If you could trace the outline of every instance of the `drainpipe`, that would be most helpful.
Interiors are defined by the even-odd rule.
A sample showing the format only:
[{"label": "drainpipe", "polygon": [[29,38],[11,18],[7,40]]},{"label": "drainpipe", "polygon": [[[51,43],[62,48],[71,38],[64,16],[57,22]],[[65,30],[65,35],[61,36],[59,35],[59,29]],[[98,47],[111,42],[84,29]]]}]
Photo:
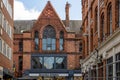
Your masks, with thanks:
[{"label": "drainpipe", "polygon": [[100,44],[100,0],[98,0],[98,47]]},{"label": "drainpipe", "polygon": [[90,24],[90,14],[91,16],[90,11],[90,0],[88,0],[88,36],[89,48],[89,55],[91,51],[91,45],[90,47],[91,39],[90,40],[91,35]]}]

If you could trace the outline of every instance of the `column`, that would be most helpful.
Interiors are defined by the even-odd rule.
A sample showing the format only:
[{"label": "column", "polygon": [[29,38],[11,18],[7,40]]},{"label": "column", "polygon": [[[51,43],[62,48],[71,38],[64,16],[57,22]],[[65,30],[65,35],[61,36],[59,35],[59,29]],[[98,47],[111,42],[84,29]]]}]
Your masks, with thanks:
[{"label": "column", "polygon": [[106,60],[104,60],[103,63],[103,78],[104,76],[103,80],[107,80],[106,77]]},{"label": "column", "polygon": [[113,58],[113,80],[116,80],[116,62],[115,64],[116,59],[115,55],[114,52],[115,54],[115,49],[113,47],[113,55],[114,53]]}]

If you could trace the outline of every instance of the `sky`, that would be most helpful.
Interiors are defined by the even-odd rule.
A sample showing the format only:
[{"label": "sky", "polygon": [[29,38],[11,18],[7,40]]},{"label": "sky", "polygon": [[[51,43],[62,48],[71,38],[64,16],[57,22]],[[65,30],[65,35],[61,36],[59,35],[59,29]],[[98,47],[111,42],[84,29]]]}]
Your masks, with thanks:
[{"label": "sky", "polygon": [[14,0],[14,20],[33,20],[37,19],[40,14],[44,8],[47,3],[47,1],[50,1],[53,6],[55,9],[57,13],[62,20],[65,20],[65,6],[66,2],[70,3],[71,4],[70,11],[70,15],[69,13],[70,17],[70,20],[80,20],[82,19],[81,0]]}]

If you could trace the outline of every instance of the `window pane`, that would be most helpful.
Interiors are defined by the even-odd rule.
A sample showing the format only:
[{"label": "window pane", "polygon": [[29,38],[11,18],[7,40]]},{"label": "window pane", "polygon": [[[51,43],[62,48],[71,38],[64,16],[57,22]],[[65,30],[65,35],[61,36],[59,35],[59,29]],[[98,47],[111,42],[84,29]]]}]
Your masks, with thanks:
[{"label": "window pane", "polygon": [[52,46],[52,50],[55,50],[56,49],[56,45],[53,44]]},{"label": "window pane", "polygon": [[116,65],[116,76],[119,77],[119,78],[115,79],[118,80],[120,80],[120,57],[120,53],[119,53],[117,54],[116,55],[116,62],[117,60]]},{"label": "window pane", "polygon": [[32,68],[35,69],[41,69],[42,67],[42,57],[32,57]]},{"label": "window pane", "polygon": [[112,57],[108,59],[107,60],[107,69],[108,75],[107,73],[108,79],[109,80],[113,80],[113,63],[112,65],[113,61],[113,57]]},{"label": "window pane", "polygon": [[44,68],[47,69],[53,69],[54,67],[54,57],[44,57]]},{"label": "window pane", "polygon": [[63,50],[63,45],[60,45],[60,50]]},{"label": "window pane", "polygon": [[60,44],[63,44],[63,39],[60,39]]},{"label": "window pane", "polygon": [[66,68],[66,64],[65,66],[66,62],[65,57],[56,57],[56,69],[65,69]]},{"label": "window pane", "polygon": [[39,32],[37,31],[35,31],[34,36],[35,49],[36,50],[40,49],[39,48]]},{"label": "window pane", "polygon": [[42,46],[43,50],[46,50],[47,49],[46,44],[43,44]]},{"label": "window pane", "polygon": [[47,44],[51,44],[51,38],[48,38],[47,40]]},{"label": "window pane", "polygon": [[46,43],[46,39],[44,39],[42,41],[44,45]]},{"label": "window pane", "polygon": [[38,45],[39,43],[39,39],[37,38],[35,38],[35,44]]},{"label": "window pane", "polygon": [[55,42],[55,39],[52,39],[52,44],[55,44],[56,40]]},{"label": "window pane", "polygon": [[51,50],[51,46],[47,45],[47,50]]},{"label": "window pane", "polygon": [[63,39],[60,39],[60,50],[63,50]]}]

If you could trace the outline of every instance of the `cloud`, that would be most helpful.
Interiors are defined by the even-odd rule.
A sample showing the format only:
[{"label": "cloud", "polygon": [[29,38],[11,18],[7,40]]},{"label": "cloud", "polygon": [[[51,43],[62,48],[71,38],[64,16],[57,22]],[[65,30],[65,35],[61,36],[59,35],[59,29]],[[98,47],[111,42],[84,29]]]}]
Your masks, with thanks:
[{"label": "cloud", "polygon": [[19,0],[15,0],[14,3],[14,20],[28,20],[37,19],[40,14],[40,11],[39,11],[35,9],[34,8],[29,10],[26,8],[25,8],[24,4],[20,1]]}]

